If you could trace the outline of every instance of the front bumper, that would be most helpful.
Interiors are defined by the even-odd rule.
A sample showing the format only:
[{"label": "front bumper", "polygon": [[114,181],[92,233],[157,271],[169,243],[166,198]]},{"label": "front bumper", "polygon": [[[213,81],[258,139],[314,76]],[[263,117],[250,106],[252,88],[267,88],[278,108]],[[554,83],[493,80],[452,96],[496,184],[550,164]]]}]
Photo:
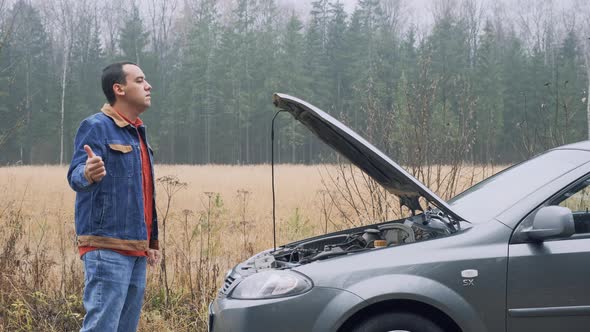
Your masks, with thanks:
[{"label": "front bumper", "polygon": [[290,297],[262,300],[238,300],[220,296],[215,299],[210,305],[209,330],[214,332],[263,331],[282,331],[287,332],[294,331],[334,331],[364,302],[361,298],[349,292],[332,288],[315,287],[306,293]]}]

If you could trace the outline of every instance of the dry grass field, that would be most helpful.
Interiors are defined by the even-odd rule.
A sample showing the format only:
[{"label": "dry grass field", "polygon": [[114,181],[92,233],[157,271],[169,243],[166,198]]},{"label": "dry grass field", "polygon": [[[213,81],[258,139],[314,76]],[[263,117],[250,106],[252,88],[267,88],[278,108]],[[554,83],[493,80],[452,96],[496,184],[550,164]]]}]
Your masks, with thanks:
[{"label": "dry grass field", "polygon": [[[255,253],[273,246],[271,172],[270,166],[160,166],[156,166],[157,202],[160,224],[160,240],[165,256],[164,265],[148,270],[148,288],[140,325],[140,331],[206,331],[206,309],[229,267]],[[67,184],[65,167],[51,166],[23,167],[0,168],[0,331],[69,331],[79,329],[84,312],[81,301],[83,282],[82,264],[77,254],[73,217],[74,193]],[[399,203],[360,173],[345,166],[325,165],[315,166],[279,165],[276,169],[277,244],[379,220],[393,219],[401,214]],[[445,199],[504,167],[439,166],[428,169],[411,170]]]}]

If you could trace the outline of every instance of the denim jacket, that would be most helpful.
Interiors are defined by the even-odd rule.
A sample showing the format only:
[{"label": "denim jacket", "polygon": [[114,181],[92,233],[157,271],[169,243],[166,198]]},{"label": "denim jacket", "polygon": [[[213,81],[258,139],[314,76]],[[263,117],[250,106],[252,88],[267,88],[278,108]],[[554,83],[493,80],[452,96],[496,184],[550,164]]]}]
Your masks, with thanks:
[{"label": "denim jacket", "polygon": [[[75,206],[75,224],[78,246],[89,246],[113,249],[143,251],[149,248],[158,249],[158,230],[154,189],[153,215],[150,244],[148,243],[143,198],[139,133],[148,147],[151,171],[153,180],[153,152],[147,143],[145,126],[141,125],[137,129],[128,123],[106,103],[101,111],[83,120],[75,137],[73,158],[67,175],[70,186],[77,192]],[[106,175],[101,181],[90,184],[84,176],[84,172],[87,155],[83,147],[88,144],[96,155],[101,157],[105,165]]]}]

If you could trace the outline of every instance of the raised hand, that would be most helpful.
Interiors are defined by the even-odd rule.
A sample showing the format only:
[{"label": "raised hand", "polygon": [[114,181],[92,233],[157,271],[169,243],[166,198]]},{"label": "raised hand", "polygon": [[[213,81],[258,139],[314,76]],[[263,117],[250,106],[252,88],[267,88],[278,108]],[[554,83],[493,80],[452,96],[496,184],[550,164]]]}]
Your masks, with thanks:
[{"label": "raised hand", "polygon": [[84,145],[84,149],[88,156],[85,167],[84,174],[87,180],[91,183],[97,182],[101,181],[104,176],[106,176],[106,170],[104,164],[101,157],[94,154],[92,150],[89,145]]}]

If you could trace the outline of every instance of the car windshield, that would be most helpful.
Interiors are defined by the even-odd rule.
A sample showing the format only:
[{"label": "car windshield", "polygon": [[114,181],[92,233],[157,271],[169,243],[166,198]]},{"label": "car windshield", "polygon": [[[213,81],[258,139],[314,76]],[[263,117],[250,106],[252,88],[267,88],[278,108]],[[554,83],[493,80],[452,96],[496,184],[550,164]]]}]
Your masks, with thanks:
[{"label": "car windshield", "polygon": [[475,223],[488,220],[495,217],[514,204],[534,191],[566,173],[589,161],[590,152],[581,150],[553,150],[511,167],[495,175],[484,180],[451,199],[449,203],[453,210],[470,222]]}]

